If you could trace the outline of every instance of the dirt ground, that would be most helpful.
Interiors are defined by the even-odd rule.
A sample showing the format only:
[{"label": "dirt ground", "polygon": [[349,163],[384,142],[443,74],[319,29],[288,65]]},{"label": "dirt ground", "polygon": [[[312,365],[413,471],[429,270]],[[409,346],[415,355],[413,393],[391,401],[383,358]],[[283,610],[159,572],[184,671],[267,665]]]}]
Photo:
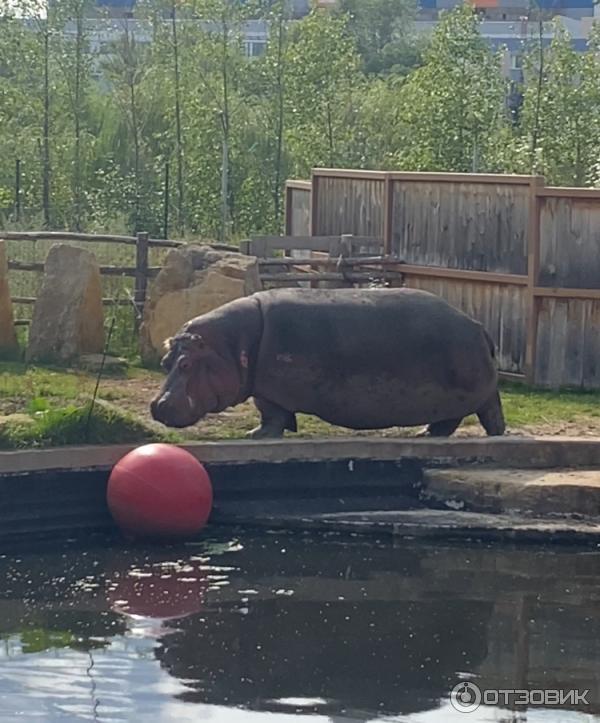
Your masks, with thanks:
[{"label": "dirt ground", "polygon": [[[594,412],[595,398],[589,399],[589,395],[582,395],[581,410],[571,408],[577,399],[568,407],[568,412],[562,413],[560,406],[555,409],[547,402],[541,404],[525,395],[520,399],[518,391],[502,394],[507,422],[507,433],[514,435],[536,435],[600,437],[600,407]],[[141,378],[104,382],[100,395],[147,422],[156,425],[150,416],[149,403],[159,388],[163,378],[160,373],[148,372]],[[196,425],[180,432],[185,439],[210,439],[243,438],[245,433],[257,425],[260,420],[251,400],[243,404],[216,415],[209,415]],[[299,432],[297,436],[412,436],[422,428],[392,428],[381,430],[359,432],[330,425],[314,417],[298,415]],[[454,436],[482,436],[484,433],[476,417],[465,420]]]}]

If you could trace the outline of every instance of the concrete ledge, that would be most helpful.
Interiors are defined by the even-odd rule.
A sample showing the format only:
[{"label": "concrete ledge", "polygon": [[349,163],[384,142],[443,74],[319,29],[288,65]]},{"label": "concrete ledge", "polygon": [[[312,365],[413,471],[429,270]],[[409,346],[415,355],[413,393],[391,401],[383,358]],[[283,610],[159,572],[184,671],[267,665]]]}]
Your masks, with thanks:
[{"label": "concrete ledge", "polygon": [[[283,463],[293,461],[320,461],[369,459],[379,461],[408,459],[427,461],[432,466],[454,466],[466,463],[491,464],[508,468],[536,469],[567,468],[600,468],[600,439],[596,438],[504,436],[500,437],[429,439],[369,437],[365,438],[291,439],[264,441],[247,440],[191,443],[180,445],[203,462],[236,465],[252,463]],[[44,470],[109,469],[125,454],[138,445],[114,445],[110,446],[88,446],[0,452],[0,475],[23,473]]]},{"label": "concrete ledge", "polygon": [[[222,524],[338,531],[401,536],[462,537],[491,540],[600,541],[600,439],[505,437],[501,438],[395,439],[369,437],[341,439],[287,439],[275,441],[236,441],[182,444],[209,468],[215,496],[214,521]],[[135,446],[117,445],[31,450],[0,453],[0,539],[31,534],[72,534],[76,532],[115,529],[106,504],[106,486],[111,467]],[[455,509],[431,509],[432,501],[438,508],[444,505]],[[526,514],[508,514],[514,509]],[[576,513],[587,520],[575,519]],[[565,472],[548,471],[569,468]]]},{"label": "concrete ledge", "polygon": [[517,511],[542,515],[582,515],[587,517],[600,515],[600,470],[517,470],[477,468],[427,470],[423,472],[423,498],[427,501],[446,505],[455,509],[459,506],[477,510],[498,513]]}]

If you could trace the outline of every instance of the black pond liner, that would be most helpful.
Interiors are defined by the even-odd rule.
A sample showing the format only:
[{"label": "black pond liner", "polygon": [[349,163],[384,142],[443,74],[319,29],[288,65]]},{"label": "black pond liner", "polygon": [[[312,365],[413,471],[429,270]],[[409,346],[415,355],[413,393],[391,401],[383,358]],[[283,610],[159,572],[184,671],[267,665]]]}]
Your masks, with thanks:
[{"label": "black pond liner", "polygon": [[[422,471],[420,464],[409,460],[400,462],[356,460],[341,461],[231,464],[205,464],[213,483],[214,497],[213,517],[219,524],[236,523],[242,517],[293,516],[346,511],[410,509],[420,505],[418,497]],[[0,539],[22,536],[54,534],[69,535],[79,532],[108,531],[115,527],[106,503],[106,489],[111,469],[96,469],[36,471],[0,476]]]},{"label": "black pond liner", "polygon": [[[568,518],[536,518],[518,515],[495,514],[475,509],[451,509],[439,503],[434,504],[421,495],[424,460],[405,458],[397,461],[357,460],[227,463],[206,463],[214,488],[214,504],[209,526],[249,527],[296,531],[316,531],[345,535],[446,539],[475,539],[493,542],[514,542],[596,544],[600,543],[600,527],[595,522]],[[0,540],[7,542],[44,537],[77,537],[100,533],[118,534],[105,500],[110,467],[92,469],[39,471],[0,475]]]}]

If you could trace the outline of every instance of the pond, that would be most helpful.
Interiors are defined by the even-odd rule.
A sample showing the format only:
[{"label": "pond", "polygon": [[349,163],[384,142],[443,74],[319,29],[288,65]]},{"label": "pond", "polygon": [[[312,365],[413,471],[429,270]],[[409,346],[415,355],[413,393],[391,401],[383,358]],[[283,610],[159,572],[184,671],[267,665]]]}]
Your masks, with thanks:
[{"label": "pond", "polygon": [[[15,547],[0,556],[0,721],[208,721],[216,723],[280,723],[301,717],[314,722],[387,721],[440,723],[444,721],[544,721],[550,723],[600,720],[600,553],[596,549],[516,547],[377,540],[237,530],[235,535],[175,546],[138,546],[108,537]],[[476,686],[485,701],[468,715],[450,695],[454,687]],[[531,699],[529,707],[498,690],[562,691],[562,698]]]}]

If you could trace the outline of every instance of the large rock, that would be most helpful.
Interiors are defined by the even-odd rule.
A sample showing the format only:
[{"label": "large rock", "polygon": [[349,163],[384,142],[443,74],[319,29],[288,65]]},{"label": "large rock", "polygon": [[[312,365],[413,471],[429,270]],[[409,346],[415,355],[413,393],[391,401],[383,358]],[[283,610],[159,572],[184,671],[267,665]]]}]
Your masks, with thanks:
[{"label": "large rock", "polygon": [[162,357],[164,340],[176,333],[186,321],[235,299],[261,290],[257,259],[251,256],[215,250],[208,246],[188,246],[172,250],[167,256],[163,267],[152,285],[144,310],[144,317],[140,332],[140,350],[143,361],[147,363],[155,363]]},{"label": "large rock", "polygon": [[104,345],[104,333],[101,279],[98,265],[93,254],[83,249],[58,243],[51,248],[46,259],[43,282],[35,304],[26,357],[28,361],[44,361],[66,363],[73,361],[83,354],[101,352]]},{"label": "large rock", "polygon": [[4,241],[0,239],[0,355],[5,356],[14,356],[18,351],[18,347],[14,324],[12,305],[8,281],[8,266],[6,246]]}]

